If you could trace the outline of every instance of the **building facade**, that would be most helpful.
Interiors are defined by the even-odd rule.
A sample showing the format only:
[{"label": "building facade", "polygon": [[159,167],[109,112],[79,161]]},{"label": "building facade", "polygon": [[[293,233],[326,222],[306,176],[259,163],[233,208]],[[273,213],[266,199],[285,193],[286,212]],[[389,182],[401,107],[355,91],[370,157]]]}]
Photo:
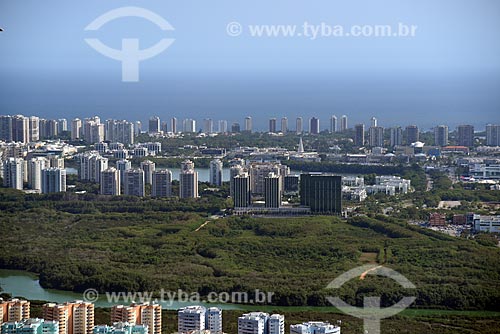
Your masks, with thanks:
[{"label": "building facade", "polygon": [[181,171],[179,177],[180,184],[179,193],[179,198],[199,198],[198,191],[198,172],[195,171],[193,162],[189,160],[185,160],[181,166]]},{"label": "building facade", "polygon": [[167,170],[154,170],[152,177],[152,186],[151,197],[168,197],[172,196],[172,175],[171,171]]},{"label": "building facade", "polygon": [[141,197],[145,196],[145,186],[144,171],[141,169],[129,169],[124,172],[124,177],[123,188],[125,195],[140,196]]},{"label": "building facade", "polygon": [[121,194],[121,190],[120,173],[116,168],[111,167],[101,172],[100,187],[100,193],[103,195],[111,195],[116,196]]},{"label": "building facade", "polygon": [[342,210],[342,181],[341,176],[330,175],[318,173],[318,174],[308,173],[310,174],[301,174],[300,179],[300,197],[301,205],[310,207],[313,213],[337,214],[341,214]]},{"label": "building facade", "polygon": [[68,302],[61,304],[49,303],[42,305],[42,318],[46,320],[57,321],[59,325],[59,334],[92,334],[94,326],[94,306],[92,303],[81,301],[74,301],[72,302]]},{"label": "building facade", "polygon": [[215,159],[210,162],[210,184],[211,184],[218,187],[222,186],[222,176],[223,164],[221,160],[219,159]]},{"label": "building facade", "polygon": [[66,192],[66,170],[61,168],[51,167],[50,168],[46,168],[42,170],[42,177],[41,192],[45,194],[49,193]]}]

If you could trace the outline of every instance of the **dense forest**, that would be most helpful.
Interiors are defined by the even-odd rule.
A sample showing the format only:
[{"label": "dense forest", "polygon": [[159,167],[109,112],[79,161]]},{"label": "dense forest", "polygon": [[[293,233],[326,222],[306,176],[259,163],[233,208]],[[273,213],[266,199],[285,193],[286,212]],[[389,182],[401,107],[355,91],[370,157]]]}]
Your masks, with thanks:
[{"label": "dense forest", "polygon": [[[293,218],[223,217],[216,219],[208,217],[223,206],[225,199],[205,198],[195,201],[71,194],[27,195],[10,189],[0,189],[0,267],[27,270],[40,274],[40,282],[45,287],[81,291],[91,287],[103,291],[157,291],[161,288],[174,291],[178,289],[206,294],[211,291],[247,291],[251,294],[255,289],[276,292],[271,304],[327,306],[326,296],[337,294],[354,304],[361,305],[364,295],[381,295],[385,306],[391,304],[405,294],[416,293],[415,307],[467,310],[500,310],[500,249],[474,240],[455,238],[407,224],[403,221],[379,215],[353,217],[347,220],[323,216]],[[338,291],[327,290],[326,286],[333,279],[347,270],[365,263],[379,263],[399,271],[417,286],[416,292],[405,291],[390,281],[377,278],[351,282]]]}]

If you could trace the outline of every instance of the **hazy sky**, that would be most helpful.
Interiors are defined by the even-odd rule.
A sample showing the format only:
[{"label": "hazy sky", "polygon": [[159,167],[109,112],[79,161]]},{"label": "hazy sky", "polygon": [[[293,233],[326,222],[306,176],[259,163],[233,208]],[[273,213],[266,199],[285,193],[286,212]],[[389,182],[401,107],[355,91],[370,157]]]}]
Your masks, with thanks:
[{"label": "hazy sky", "polygon": [[[0,114],[22,113],[51,117],[83,117],[98,113],[103,117],[145,119],[147,115],[158,114],[165,119],[173,116],[200,118],[208,117],[240,121],[247,114],[254,116],[256,126],[263,128],[268,117],[320,116],[324,128],[329,114],[348,114],[353,122],[368,122],[369,116],[376,115],[384,126],[397,122],[418,123],[429,127],[436,123],[460,124],[453,116],[466,117],[479,126],[489,122],[500,122],[500,1],[496,0],[381,0],[343,1],[319,0],[195,1],[191,0],[127,1],[0,0],[0,25],[5,31],[0,34]],[[324,23],[333,25],[404,24],[419,26],[414,38],[319,38],[315,40],[304,38],[252,38],[246,28],[250,24],[289,24],[302,25],[305,21],[314,25]],[[140,38],[141,49],[148,47],[165,37],[176,39],[174,44],[163,53],[140,64],[140,83],[122,83],[120,62],[102,56],[85,43],[84,38],[97,38],[112,48],[120,48],[122,38]],[[166,19],[176,30],[167,32],[161,31],[156,25],[139,18],[123,18],[110,22],[97,31],[84,31],[85,26],[105,12],[121,6],[138,6],[151,10]],[[234,20],[242,24],[243,32],[239,37],[227,36],[226,25]]]}]

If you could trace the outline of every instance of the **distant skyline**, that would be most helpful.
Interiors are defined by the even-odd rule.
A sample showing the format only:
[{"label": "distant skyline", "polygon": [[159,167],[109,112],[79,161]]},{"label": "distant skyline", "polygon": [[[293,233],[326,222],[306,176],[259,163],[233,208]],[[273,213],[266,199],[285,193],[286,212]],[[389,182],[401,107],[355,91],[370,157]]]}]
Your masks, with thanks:
[{"label": "distant skyline", "polygon": [[[327,118],[323,119],[313,116],[308,117],[298,116],[292,119],[285,115],[278,117],[271,116],[265,119],[256,119],[253,115],[248,115],[239,120],[220,119],[207,117],[201,118],[181,117],[177,115],[162,118],[162,117],[156,114],[152,115],[145,115],[140,119],[116,118],[107,118],[98,114],[82,116],[78,116],[71,118],[64,117],[54,118],[47,118],[37,114],[8,114],[0,113],[0,116],[12,116],[21,115],[27,117],[35,116],[41,119],[54,120],[59,122],[63,119],[67,121],[66,126],[69,132],[70,126],[72,120],[77,119],[83,120],[99,117],[101,124],[105,124],[107,120],[126,121],[133,123],[141,121],[141,132],[149,132],[150,120],[155,119],[155,126],[161,132],[165,123],[170,133],[173,117],[177,120],[176,126],[177,132],[184,132],[191,133],[203,131],[206,120],[212,120],[211,133],[215,133],[219,132],[219,122],[224,120],[226,132],[233,132],[232,127],[233,123],[239,123],[239,133],[246,130],[245,122],[248,118],[251,123],[251,132],[273,132],[278,133],[282,132],[282,118],[287,119],[287,132],[296,132],[296,118],[302,118],[302,133],[309,133],[310,122],[313,118],[319,121],[319,132],[327,131],[331,131],[330,116],[337,116],[337,127],[335,132],[342,133],[340,121],[343,116],[346,116],[348,130],[355,130],[356,124],[363,124],[365,127],[365,132],[372,126],[388,129],[396,127],[400,127],[404,130],[407,126],[417,126],[419,132],[429,132],[440,126],[446,126],[449,132],[457,130],[458,126],[473,126],[475,132],[481,132],[485,131],[487,125],[500,125],[500,122],[488,122],[481,127],[474,126],[473,122],[464,122],[451,127],[449,123],[444,122],[435,124],[428,128],[423,127],[417,123],[405,123],[389,125],[384,125],[384,120],[378,117],[373,115],[368,119],[362,120],[358,122],[352,122],[349,115],[341,114],[331,115]],[[184,120],[189,122],[188,128],[195,131],[184,131]],[[275,123],[274,127],[275,131],[270,131],[270,122],[272,119]],[[255,122],[265,124],[262,128],[254,126]],[[160,121],[156,121],[157,117]]]},{"label": "distant skyline", "polygon": [[[100,115],[104,119],[109,118],[147,121],[146,115],[158,115],[163,118],[227,119],[229,124],[237,120],[243,126],[245,116],[252,115],[254,129],[266,130],[268,117],[288,116],[290,128],[296,116],[320,118],[321,129],[327,128],[329,115],[348,115],[351,126],[376,116],[384,127],[417,123],[424,130],[439,124],[447,124],[452,129],[461,124],[471,124],[482,130],[487,123],[500,123],[500,47],[498,43],[500,28],[500,2],[495,0],[450,0],[409,2],[394,0],[348,2],[331,0],[305,1],[290,0],[239,2],[221,0],[216,7],[204,1],[100,1],[72,2],[53,0],[42,2],[34,0],[19,1],[5,0],[0,3],[0,25],[5,31],[0,34],[0,75],[2,82],[0,93],[0,114],[33,114],[56,119]],[[83,42],[86,37],[97,37],[112,47],[118,48],[122,38],[138,37],[143,48],[153,45],[164,35],[155,25],[136,18],[123,18],[109,23],[99,31],[84,31],[85,27],[99,15],[121,6],[141,6],[161,15],[176,29],[166,34],[176,40],[165,53],[140,63],[140,83],[121,83],[121,63],[102,56]],[[226,25],[234,20],[245,24],[299,24],[303,22],[341,24],[394,24],[402,22],[419,26],[414,38],[381,39],[373,38],[326,38],[315,40],[287,38],[252,38],[247,35],[232,38],[226,34]]]}]

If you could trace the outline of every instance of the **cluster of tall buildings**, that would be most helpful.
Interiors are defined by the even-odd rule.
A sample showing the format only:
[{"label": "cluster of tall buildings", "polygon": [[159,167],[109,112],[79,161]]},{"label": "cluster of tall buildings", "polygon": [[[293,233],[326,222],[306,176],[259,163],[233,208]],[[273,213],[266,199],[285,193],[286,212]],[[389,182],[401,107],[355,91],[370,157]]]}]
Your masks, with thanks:
[{"label": "cluster of tall buildings", "polygon": [[[117,160],[115,168],[108,166],[108,159],[101,156],[97,151],[93,151],[76,155],[79,161],[78,176],[80,180],[86,180],[100,184],[100,193],[104,195],[128,195],[144,197],[146,194],[145,188],[148,183],[151,187],[151,197],[169,197],[173,195],[172,190],[172,174],[170,170],[166,169],[156,169],[156,164],[148,159],[141,162],[139,167],[133,168],[131,162],[126,159]],[[179,198],[195,198],[199,197],[198,190],[198,172],[195,170],[193,161],[186,160],[181,163],[181,169],[179,177]],[[222,181],[222,162],[215,160],[213,168],[213,178],[220,185]]]},{"label": "cluster of tall buildings", "polygon": [[3,179],[3,187],[24,190],[24,184],[27,183],[28,188],[39,193],[49,193],[62,192],[66,191],[66,171],[64,168],[64,160],[56,156],[50,156],[48,157],[34,157],[28,160],[21,158],[15,158],[11,157],[6,159],[2,162],[1,175]]},{"label": "cluster of tall buildings", "polygon": [[252,131],[252,121],[251,117],[246,117],[243,130],[238,122],[233,122],[229,128],[227,120],[218,120],[217,122],[210,118],[206,118],[202,120],[202,126],[198,129],[196,120],[191,118],[187,118],[180,121],[175,117],[173,117],[168,121],[161,121],[160,116],[154,116],[149,119],[148,134],[165,134],[169,133],[173,134],[182,133],[195,133],[200,131],[206,134],[223,133],[231,132],[235,133],[243,131]]},{"label": "cluster of tall buildings", "polygon": [[0,115],[0,140],[7,142],[13,142],[28,143],[48,139],[56,139],[64,135],[69,136],[70,134],[72,140],[83,140],[90,144],[101,142],[106,140],[112,142],[120,142],[127,145],[133,144],[135,134],[134,127],[134,123],[123,120],[107,120],[103,123],[98,116],[83,119],[75,118],[70,123],[65,119],[45,119],[34,116],[27,117],[22,115]]},{"label": "cluster of tall buildings", "polygon": [[[382,147],[386,146],[385,129],[377,124],[377,119],[372,116],[370,126],[367,131],[368,135],[368,139],[365,138],[365,125],[361,123],[354,126],[354,146],[361,147],[368,145],[370,147]],[[393,147],[405,145],[409,146],[420,141],[420,135],[418,126],[414,125],[408,125],[404,130],[399,126],[392,127],[389,131],[389,146]],[[471,125],[459,125],[456,129],[456,136],[455,141],[457,146],[474,147],[474,127]],[[447,125],[439,125],[434,128],[434,145],[442,147],[449,145],[449,129]],[[491,139],[494,131],[490,130],[490,134],[487,133],[487,145],[495,145]],[[494,125],[488,125],[487,129],[494,129]]]},{"label": "cluster of tall buildings", "polygon": [[251,200],[252,196],[260,197],[264,198],[265,207],[270,208],[278,208],[281,206],[284,183],[284,177],[291,172],[288,167],[278,162],[253,162],[247,165],[241,160],[236,160],[230,170],[230,193],[234,200],[234,204],[236,208],[250,207],[252,203]]},{"label": "cluster of tall buildings", "polygon": [[[285,193],[299,192],[301,206],[308,207],[313,213],[340,214],[342,210],[342,177],[323,173],[313,173],[297,175],[291,175],[288,167],[278,162],[252,162],[246,165],[243,161],[235,160],[230,169],[230,194],[233,199],[235,208],[240,210],[254,206],[277,209],[282,207],[282,198]],[[263,198],[263,203],[253,202],[254,198],[258,200]]]},{"label": "cluster of tall buildings", "polygon": [[[143,131],[141,121],[132,122],[125,120],[118,120],[110,119],[103,121],[97,116],[82,119],[76,118],[69,122],[65,119],[45,119],[34,116],[27,117],[22,115],[0,115],[0,141],[28,143],[46,139],[53,139],[70,135],[72,140],[82,140],[91,144],[103,142],[118,142],[127,145],[134,145],[134,138]],[[174,117],[167,121],[162,122],[159,116],[154,116],[149,119],[148,133],[152,134],[181,133],[194,133],[201,131],[207,134],[218,133],[239,132],[243,131],[250,132],[254,131],[252,117],[246,116],[242,126],[237,122],[230,124],[225,120],[220,120],[216,122],[210,118],[202,119],[202,126],[198,129],[196,119],[187,118],[181,121]],[[297,117],[295,121],[295,128],[289,124],[289,119],[285,116],[280,119],[270,118],[268,122],[268,133],[284,133],[293,132],[300,134],[307,131],[311,134],[320,134],[320,118],[312,117],[305,123],[303,117]],[[354,139],[355,145],[360,147],[366,144],[372,147],[384,147],[384,128],[376,124],[377,120],[374,116],[367,131],[367,142],[365,142],[365,124],[358,124],[354,126],[355,135]],[[392,147],[404,144],[409,145],[419,140],[418,127],[414,125],[409,125],[404,130],[400,127],[396,126],[390,129],[390,140],[388,144]],[[456,145],[470,147],[474,146],[474,127],[470,125],[459,125],[456,129]],[[331,115],[328,126],[329,133],[344,132],[348,130],[348,116],[342,115],[339,120],[336,115]],[[486,129],[486,146],[500,146],[500,125],[487,124]],[[448,146],[449,126],[439,125],[434,128],[434,146]]]},{"label": "cluster of tall buildings", "polygon": [[[289,127],[288,121],[288,117],[282,117],[280,122],[281,126],[279,129],[277,126],[277,118],[270,118],[269,123],[268,132],[272,133],[276,133],[280,132],[283,133],[294,132],[297,134],[303,134],[306,130],[304,127],[304,119],[301,117],[297,117],[295,121],[295,129]],[[335,114],[330,117],[329,129],[329,133],[344,132],[348,129],[348,117],[345,115],[341,115],[340,122]],[[319,118],[315,117],[311,117],[306,125],[308,127],[307,131],[311,134],[319,134],[321,131]]]},{"label": "cluster of tall buildings", "polygon": [[41,119],[36,116],[27,117],[22,115],[0,115],[0,140],[7,142],[16,142],[25,143],[34,142],[45,139],[54,139],[68,130],[68,124],[66,119],[51,120]]}]

